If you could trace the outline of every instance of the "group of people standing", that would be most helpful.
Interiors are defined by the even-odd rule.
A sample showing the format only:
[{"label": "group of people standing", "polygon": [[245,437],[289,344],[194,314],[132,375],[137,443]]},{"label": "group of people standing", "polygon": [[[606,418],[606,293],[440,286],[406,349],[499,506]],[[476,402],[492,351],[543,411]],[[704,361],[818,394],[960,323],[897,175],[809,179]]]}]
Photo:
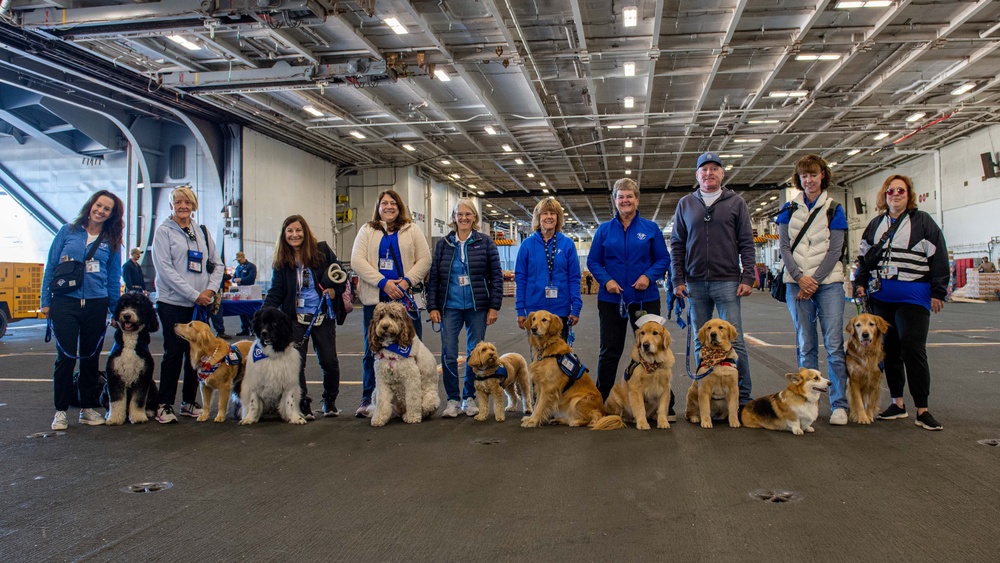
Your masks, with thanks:
[{"label": "group of people standing", "polygon": [[[616,182],[611,193],[616,215],[597,229],[586,262],[597,283],[600,345],[596,385],[606,399],[614,383],[627,334],[642,315],[660,313],[659,279],[673,289],[669,299],[689,299],[692,324],[699,327],[715,314],[736,326],[740,406],[751,400],[750,362],[743,334],[740,300],[753,292],[755,256],[750,213],[744,198],[722,185],[726,170],[719,155],[710,152],[700,155],[695,171],[699,188],[679,201],[668,246],[658,224],[639,215],[640,186],[628,177]],[[412,295],[424,281],[428,318],[441,334],[443,381],[448,398],[442,417],[478,414],[472,369],[465,367],[463,387],[459,389],[458,337],[465,328],[467,356],[497,320],[503,293],[503,275],[495,242],[479,232],[480,214],[472,199],[458,199],[451,212],[450,232],[431,249],[397,192],[382,191],[371,221],[363,225],[354,241],[350,265],[358,276],[357,294],[363,306],[364,344],[362,400],[354,415],[370,418],[375,384],[374,359],[368,345],[368,326],[378,302],[399,301],[408,307],[418,336],[423,338],[420,311]],[[895,174],[885,181],[877,197],[880,214],[865,228],[855,285],[874,313],[889,321],[885,368],[893,402],[879,417],[885,420],[906,417],[902,391],[907,380],[917,411],[917,425],[933,430],[942,428],[926,409],[929,390],[926,343],[930,312],[941,311],[948,281],[947,249],[940,230],[927,213],[917,210],[911,181]],[[796,332],[799,367],[818,367],[817,322],[822,329],[831,383],[831,425],[847,424],[846,373],[842,338],[844,309],[842,254],[848,225],[842,208],[827,195],[833,176],[823,158],[811,154],[797,162],[793,179],[800,192],[776,217],[785,272],[789,309]],[[82,356],[98,345],[106,313],[114,310],[119,291],[122,201],[103,190],[90,198],[77,219],[60,230],[50,250],[42,291],[43,312],[53,320],[59,345],[54,377],[56,415],[52,427],[64,430],[77,348],[81,349],[81,382],[97,378],[97,354]],[[278,307],[293,319],[301,357],[302,413],[313,418],[304,375],[309,332],[323,376],[322,415],[336,417],[340,370],[336,349],[336,326],[344,317],[342,265],[329,245],[316,239],[302,215],[292,215],[284,220],[273,254],[271,284],[263,305]],[[198,199],[188,186],[171,193],[171,216],[156,229],[152,248],[158,294],[157,309],[163,328],[192,320],[198,307],[208,307],[220,286],[224,269],[209,233],[192,219]],[[556,198],[544,198],[533,208],[532,233],[521,242],[515,269],[517,327],[524,329],[528,314],[544,309],[563,319],[563,338],[571,342],[582,311],[580,264],[574,241],[563,233],[564,211]],[[157,420],[162,423],[177,422],[173,409],[181,367],[185,373],[179,414],[196,418],[203,409],[196,401],[198,379],[188,359],[188,343],[165,328]],[[52,271],[61,260],[83,258],[91,244],[101,245],[87,262],[83,286],[63,296],[51,296]],[[80,423],[103,424],[103,418],[90,403],[81,410]],[[257,275],[237,268],[239,283]]]}]

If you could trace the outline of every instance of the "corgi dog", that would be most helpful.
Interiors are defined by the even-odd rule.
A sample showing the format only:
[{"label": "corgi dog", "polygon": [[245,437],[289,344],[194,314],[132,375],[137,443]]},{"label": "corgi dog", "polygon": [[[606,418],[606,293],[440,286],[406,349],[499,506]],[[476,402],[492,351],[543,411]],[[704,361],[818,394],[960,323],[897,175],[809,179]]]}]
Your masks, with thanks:
[{"label": "corgi dog", "polygon": [[752,400],[743,409],[741,419],[744,426],[750,428],[762,428],[781,431],[790,431],[796,435],[802,435],[806,432],[814,432],[812,425],[818,416],[818,401],[821,394],[829,390],[829,380],[822,377],[819,371],[801,367],[798,372],[785,374],[790,384],[781,392]]}]

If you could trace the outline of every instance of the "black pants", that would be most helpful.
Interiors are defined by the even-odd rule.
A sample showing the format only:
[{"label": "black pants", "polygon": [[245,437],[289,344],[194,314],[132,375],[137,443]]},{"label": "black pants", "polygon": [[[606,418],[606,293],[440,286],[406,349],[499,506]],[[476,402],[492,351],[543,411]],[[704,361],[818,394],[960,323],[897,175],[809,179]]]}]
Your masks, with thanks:
[{"label": "black pants", "polygon": [[619,303],[598,301],[599,324],[600,334],[600,351],[596,383],[605,401],[608,397],[618,376],[617,369],[624,349],[626,338],[626,331],[630,329],[633,333],[637,329],[635,322],[638,317],[636,313],[642,309],[647,314],[660,315],[660,299],[639,303],[628,304],[628,320],[621,317]]},{"label": "black pants", "polygon": [[926,351],[926,344],[929,326],[930,311],[922,306],[904,303],[885,303],[873,297],[868,300],[874,313],[887,321],[890,327],[884,338],[885,359],[884,368],[891,397],[895,399],[903,397],[905,382],[909,384],[910,393],[917,408],[927,408],[930,385],[930,377]]},{"label": "black pants", "polygon": [[182,401],[186,403],[195,403],[197,398],[199,383],[196,373],[189,360],[189,345],[187,341],[177,336],[174,330],[174,324],[185,324],[191,322],[194,311],[194,306],[186,307],[157,302],[157,307],[163,338],[163,347],[164,351],[161,363],[159,382],[159,397],[158,401],[160,405],[173,405],[175,400],[178,382],[182,367],[184,371],[184,379],[182,391]]},{"label": "black pants", "polygon": [[91,355],[80,360],[80,370],[79,387],[85,394],[81,399],[83,407],[95,408],[100,406],[100,392],[97,388],[100,354],[97,345],[106,330],[105,322],[109,303],[107,298],[84,300],[62,296],[54,296],[50,304],[49,317],[52,323],[54,337],[58,343],[53,379],[54,403],[56,411],[66,411],[75,399],[76,390],[73,383],[73,378],[76,361],[72,356]]},{"label": "black pants", "polygon": [[[321,325],[313,327],[310,335],[322,373],[323,381],[323,397],[324,401],[334,402],[338,396],[340,379],[340,369],[336,346],[336,322],[334,318],[326,317]],[[305,374],[306,357],[308,349],[308,342],[304,342],[298,349],[300,356],[300,364],[299,379],[303,402],[309,403]],[[309,325],[293,322],[294,343],[300,342]]]}]

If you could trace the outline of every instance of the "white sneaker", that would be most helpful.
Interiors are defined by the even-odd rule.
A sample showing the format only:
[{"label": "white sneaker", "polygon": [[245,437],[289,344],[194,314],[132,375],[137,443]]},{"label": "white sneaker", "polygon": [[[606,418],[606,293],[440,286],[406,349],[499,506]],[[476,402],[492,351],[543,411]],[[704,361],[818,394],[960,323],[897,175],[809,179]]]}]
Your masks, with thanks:
[{"label": "white sneaker", "polygon": [[459,401],[455,400],[448,400],[445,408],[442,414],[442,418],[456,418],[461,411],[461,409]]},{"label": "white sneaker", "polygon": [[65,430],[68,428],[67,413],[66,411],[56,411],[55,415],[51,424],[51,430]]},{"label": "white sneaker", "polygon": [[466,398],[463,402],[462,408],[467,416],[475,416],[479,414],[479,409],[475,398]]},{"label": "white sneaker", "polygon": [[193,418],[199,418],[203,413],[203,409],[200,404],[196,402],[190,403],[181,402],[180,412],[181,416],[185,416]]},{"label": "white sneaker", "polygon": [[168,405],[160,405],[156,414],[156,419],[160,424],[177,423],[179,418],[173,413],[172,405]]},{"label": "white sneaker", "polygon": [[80,410],[79,419],[80,424],[93,425],[105,425],[105,418],[95,410],[90,408],[85,408]]},{"label": "white sneaker", "polygon": [[830,418],[830,425],[848,425],[848,414],[846,409],[840,408],[836,408],[833,412]]}]

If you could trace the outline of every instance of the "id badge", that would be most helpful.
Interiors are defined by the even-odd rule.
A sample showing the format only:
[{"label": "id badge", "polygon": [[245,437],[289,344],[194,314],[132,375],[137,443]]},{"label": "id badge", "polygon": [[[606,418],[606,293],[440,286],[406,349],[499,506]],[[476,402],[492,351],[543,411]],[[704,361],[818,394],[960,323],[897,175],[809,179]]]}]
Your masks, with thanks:
[{"label": "id badge", "polygon": [[95,259],[90,260],[86,261],[86,273],[100,273],[100,266],[99,261]]},{"label": "id badge", "polygon": [[188,271],[195,273],[202,273],[203,269],[203,254],[201,251],[193,250],[188,250]]},{"label": "id badge", "polygon": [[301,308],[305,307],[305,302],[304,298],[297,298],[296,301],[296,306],[297,308]]},{"label": "id badge", "polygon": [[470,285],[470,277],[465,275],[460,275],[458,279],[459,279],[459,285],[462,286],[466,286]]},{"label": "id badge", "polygon": [[553,299],[558,298],[558,288],[554,286],[546,286],[545,291],[545,297],[549,299]]},{"label": "id badge", "polygon": [[394,261],[389,258],[379,258],[379,269],[387,271],[390,270],[394,270]]}]

